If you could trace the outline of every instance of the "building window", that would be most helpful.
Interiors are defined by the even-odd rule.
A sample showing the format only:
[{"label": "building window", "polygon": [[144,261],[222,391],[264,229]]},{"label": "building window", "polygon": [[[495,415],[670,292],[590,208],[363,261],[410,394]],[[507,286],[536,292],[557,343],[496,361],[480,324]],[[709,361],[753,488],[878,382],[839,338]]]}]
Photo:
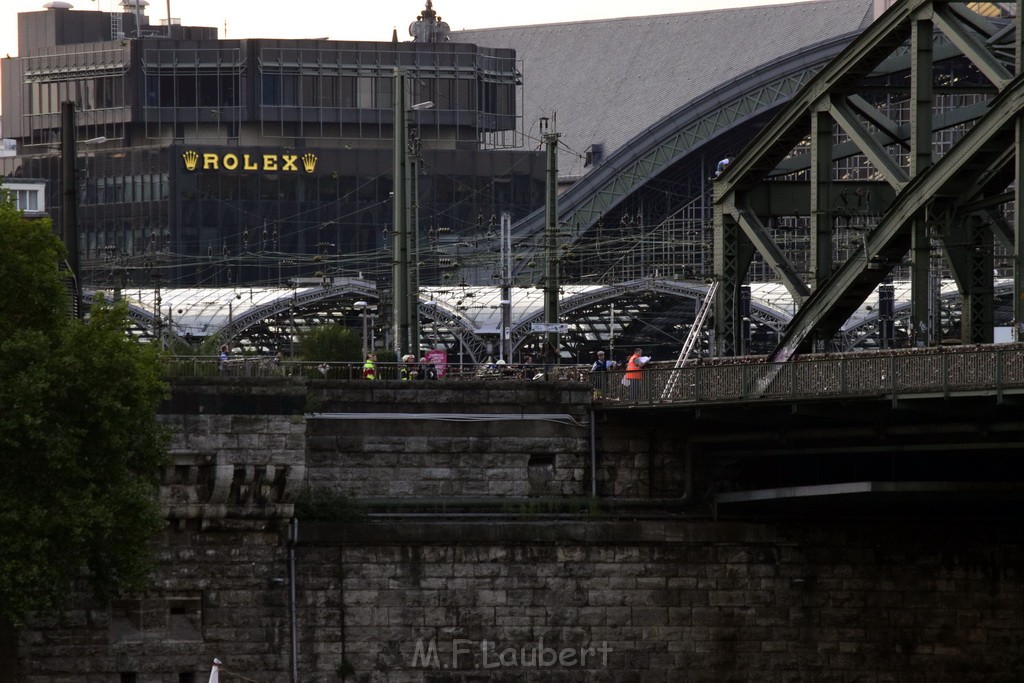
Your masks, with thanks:
[{"label": "building window", "polygon": [[39,211],[39,196],[38,192],[30,190],[18,190],[16,194],[16,205],[19,210],[26,211]]},{"label": "building window", "polygon": [[14,201],[15,207],[19,210],[25,212],[37,213],[45,211],[44,189],[43,185],[29,187],[21,186],[8,185],[4,188],[9,190]]}]

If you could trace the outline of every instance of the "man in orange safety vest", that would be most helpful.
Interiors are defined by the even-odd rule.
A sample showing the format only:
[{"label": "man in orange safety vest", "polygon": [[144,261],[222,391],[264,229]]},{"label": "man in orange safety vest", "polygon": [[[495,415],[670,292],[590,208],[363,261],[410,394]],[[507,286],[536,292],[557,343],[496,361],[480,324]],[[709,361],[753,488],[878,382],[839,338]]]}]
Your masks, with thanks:
[{"label": "man in orange safety vest", "polygon": [[644,375],[643,368],[650,359],[642,355],[642,349],[636,348],[633,354],[628,358],[625,378],[629,383],[631,399],[635,400],[641,395],[643,379]]}]

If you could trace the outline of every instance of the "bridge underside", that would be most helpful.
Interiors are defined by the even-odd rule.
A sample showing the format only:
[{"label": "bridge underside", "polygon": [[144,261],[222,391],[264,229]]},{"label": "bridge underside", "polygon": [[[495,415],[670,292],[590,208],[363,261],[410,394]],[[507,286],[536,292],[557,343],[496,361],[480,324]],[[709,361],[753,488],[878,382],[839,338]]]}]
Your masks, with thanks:
[{"label": "bridge underside", "polygon": [[[900,397],[895,406],[889,397],[824,400],[762,401],[694,407],[669,406],[646,411],[607,409],[606,421],[628,420],[636,433],[663,432],[668,424],[685,436],[692,474],[691,504],[708,505],[719,518],[763,519],[767,517],[821,518],[835,517],[891,519],[896,516],[923,518],[1002,517],[1024,509],[1024,466],[1016,456],[1024,445],[1024,423],[1019,416],[1024,395],[1009,390],[1001,395]],[[658,473],[659,463],[651,462],[652,473]]]}]

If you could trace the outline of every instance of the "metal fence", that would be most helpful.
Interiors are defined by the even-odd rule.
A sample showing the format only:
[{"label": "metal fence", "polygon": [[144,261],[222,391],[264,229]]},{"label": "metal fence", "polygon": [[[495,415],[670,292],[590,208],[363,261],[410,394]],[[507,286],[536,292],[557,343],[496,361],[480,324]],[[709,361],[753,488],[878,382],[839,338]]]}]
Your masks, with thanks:
[{"label": "metal fence", "polygon": [[[778,399],[795,400],[834,397],[879,396],[897,398],[901,396],[936,394],[945,395],[979,393],[998,395],[1004,391],[1024,389],[1024,345],[1008,345],[886,352],[868,352],[804,358],[784,363],[771,363],[753,360],[724,362],[707,361],[677,369],[657,366],[646,368],[641,381],[626,386],[613,378],[604,399],[654,404],[699,403]],[[621,380],[623,373],[614,373]]]},{"label": "metal fence", "polygon": [[[763,359],[743,358],[704,359],[677,369],[670,363],[653,363],[644,369],[640,380],[627,379],[623,368],[591,375],[588,365],[559,365],[547,368],[547,379],[591,383],[596,401],[625,404],[692,404],[763,400],[797,400],[827,397],[890,396],[978,393],[1000,394],[1005,390],[1024,389],[1024,344],[866,352],[804,357],[784,363],[767,363]],[[176,357],[166,359],[166,377],[217,377],[240,378],[276,377],[298,379],[357,380],[363,377],[362,363],[319,363],[247,357],[221,362],[215,357]],[[510,365],[474,367],[450,365],[441,369],[438,381],[453,382],[474,380],[504,382],[536,381],[545,379],[545,368]],[[376,363],[377,380],[395,380],[401,378],[401,363]]]}]

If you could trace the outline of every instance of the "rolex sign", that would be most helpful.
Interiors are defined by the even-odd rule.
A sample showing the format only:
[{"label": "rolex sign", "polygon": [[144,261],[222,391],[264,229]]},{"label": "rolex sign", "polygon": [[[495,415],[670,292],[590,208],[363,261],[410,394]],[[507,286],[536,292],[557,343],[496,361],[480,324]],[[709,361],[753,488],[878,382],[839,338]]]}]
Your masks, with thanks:
[{"label": "rolex sign", "polygon": [[185,170],[189,172],[200,170],[206,171],[213,170],[261,172],[303,172],[311,174],[315,171],[318,157],[313,153],[297,154],[284,154],[266,153],[258,154],[227,152],[211,152],[188,149],[181,156]]}]

